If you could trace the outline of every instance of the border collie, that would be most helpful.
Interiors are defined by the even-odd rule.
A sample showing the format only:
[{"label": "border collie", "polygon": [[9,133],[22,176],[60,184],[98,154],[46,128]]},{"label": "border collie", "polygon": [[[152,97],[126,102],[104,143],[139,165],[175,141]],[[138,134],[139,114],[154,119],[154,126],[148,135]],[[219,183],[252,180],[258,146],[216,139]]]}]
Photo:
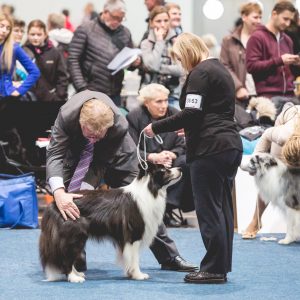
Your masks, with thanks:
[{"label": "border collie", "polygon": [[149,279],[148,274],[142,273],[139,266],[139,253],[142,246],[150,246],[159,226],[162,222],[165,209],[166,189],[180,179],[181,175],[180,168],[167,169],[161,165],[155,165],[148,162],[148,170],[140,169],[139,175],[128,185],[120,188],[107,190],[84,191],[82,198],[74,200],[80,211],[80,218],[74,221],[70,219],[64,221],[54,202],[45,210],[41,225],[40,246],[40,259],[48,281],[63,280],[66,276],[69,282],[85,282],[85,274],[77,271],[74,266],[75,261],[80,258],[88,238],[100,241],[106,238],[112,241],[117,250],[119,260],[123,267],[125,273],[130,279],[140,280]]},{"label": "border collie", "polygon": [[243,170],[254,176],[255,182],[262,200],[267,204],[272,201],[275,206],[279,207],[286,217],[287,227],[286,235],[284,239],[279,240],[279,244],[289,244],[300,239],[300,194],[299,196],[300,188],[300,169],[287,167],[282,161],[268,154],[262,153],[253,156],[248,162],[243,161],[240,167]]}]

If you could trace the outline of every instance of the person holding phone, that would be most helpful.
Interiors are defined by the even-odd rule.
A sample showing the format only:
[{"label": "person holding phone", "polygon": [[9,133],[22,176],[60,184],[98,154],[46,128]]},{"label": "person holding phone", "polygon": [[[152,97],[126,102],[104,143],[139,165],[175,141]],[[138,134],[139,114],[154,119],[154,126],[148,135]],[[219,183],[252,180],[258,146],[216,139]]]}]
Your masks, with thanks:
[{"label": "person holding phone", "polygon": [[142,85],[144,86],[151,83],[157,83],[163,85],[170,91],[169,100],[169,104],[178,108],[179,108],[178,102],[181,90],[180,79],[184,74],[184,72],[180,65],[176,64],[171,57],[170,52],[177,35],[174,29],[170,28],[170,19],[168,9],[163,6],[157,6],[152,9],[149,15],[149,21],[150,29],[148,37],[141,44],[143,67],[145,72],[142,81]]}]

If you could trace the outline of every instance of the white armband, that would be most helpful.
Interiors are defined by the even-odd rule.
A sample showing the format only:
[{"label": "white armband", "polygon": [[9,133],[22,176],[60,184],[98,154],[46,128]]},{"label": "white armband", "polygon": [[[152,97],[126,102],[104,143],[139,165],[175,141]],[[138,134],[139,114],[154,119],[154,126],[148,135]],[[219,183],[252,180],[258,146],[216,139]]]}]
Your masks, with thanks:
[{"label": "white armband", "polygon": [[201,110],[202,110],[203,106],[202,96],[197,94],[188,94],[186,95],[185,108],[195,108]]}]

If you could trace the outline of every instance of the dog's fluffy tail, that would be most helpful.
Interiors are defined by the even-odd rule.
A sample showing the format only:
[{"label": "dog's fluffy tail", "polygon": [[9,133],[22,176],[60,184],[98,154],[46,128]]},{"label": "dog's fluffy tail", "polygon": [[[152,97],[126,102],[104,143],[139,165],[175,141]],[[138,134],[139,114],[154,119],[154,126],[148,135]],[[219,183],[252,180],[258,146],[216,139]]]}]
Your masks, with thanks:
[{"label": "dog's fluffy tail", "polygon": [[41,226],[41,232],[39,244],[40,256],[41,263],[45,271],[50,268],[50,269],[62,274],[69,274],[72,270],[73,265],[75,264],[76,260],[80,258],[88,236],[87,231],[88,224],[85,222],[85,218],[81,218],[75,221],[71,220],[64,221],[55,204],[52,204],[45,210]]}]

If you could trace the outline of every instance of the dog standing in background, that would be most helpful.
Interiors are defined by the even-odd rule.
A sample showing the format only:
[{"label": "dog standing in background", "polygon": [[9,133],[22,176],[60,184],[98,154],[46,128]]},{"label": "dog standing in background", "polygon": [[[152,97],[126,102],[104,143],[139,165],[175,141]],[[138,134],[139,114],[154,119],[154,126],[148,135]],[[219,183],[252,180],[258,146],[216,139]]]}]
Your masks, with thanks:
[{"label": "dog standing in background", "polygon": [[162,222],[166,204],[166,191],[167,187],[177,182],[181,176],[181,172],[179,168],[166,169],[163,165],[155,165],[148,162],[148,170],[140,169],[139,174],[130,185],[116,189],[88,191],[83,192],[84,196],[74,200],[80,211],[80,219],[64,221],[54,202],[46,210],[42,220],[40,242],[40,256],[42,265],[48,281],[62,280],[67,276],[69,282],[85,282],[85,274],[77,271],[74,266],[76,259],[80,257],[88,238],[100,241],[107,238],[112,241],[118,252],[119,259],[123,266],[125,274],[131,279],[140,280],[149,279],[148,274],[142,273],[139,266],[139,253],[142,246],[150,246],[159,226]]},{"label": "dog standing in background", "polygon": [[242,162],[241,169],[248,172],[249,174],[254,176],[255,182],[262,200],[267,204],[271,202],[280,209],[286,217],[287,227],[286,235],[284,239],[279,240],[279,244],[289,244],[300,239],[300,168],[288,168],[283,162],[269,154],[262,153],[254,155],[248,162]]}]

